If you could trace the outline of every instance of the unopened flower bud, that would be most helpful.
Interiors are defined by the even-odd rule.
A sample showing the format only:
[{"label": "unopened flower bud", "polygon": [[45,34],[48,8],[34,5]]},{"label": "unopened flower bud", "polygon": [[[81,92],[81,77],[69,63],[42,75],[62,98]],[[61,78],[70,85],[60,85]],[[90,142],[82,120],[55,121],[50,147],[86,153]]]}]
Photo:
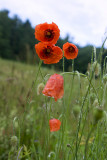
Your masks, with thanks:
[{"label": "unopened flower bud", "polygon": [[96,98],[93,103],[94,108],[95,107],[99,106],[98,99]]},{"label": "unopened flower bud", "polygon": [[104,113],[104,111],[100,108],[96,107],[94,110],[94,124],[95,124],[103,117]]},{"label": "unopened flower bud", "polygon": [[16,146],[18,141],[18,138],[16,136],[12,136],[10,142],[11,140],[11,144],[12,146]]},{"label": "unopened flower bud", "polygon": [[95,61],[92,66],[92,70],[94,70],[95,76],[98,77],[99,76],[101,71],[101,67],[99,63],[96,61]]},{"label": "unopened flower bud", "polygon": [[103,77],[103,82],[106,83],[107,81],[107,75],[106,73]]},{"label": "unopened flower bud", "polygon": [[44,88],[44,84],[42,83],[40,83],[37,88],[37,95],[40,95],[42,92]]},{"label": "unopened flower bud", "polygon": [[67,147],[71,148],[71,145],[69,144],[67,144]]},{"label": "unopened flower bud", "polygon": [[75,105],[73,108],[73,113],[76,118],[77,118],[80,112],[80,106],[79,105]]}]

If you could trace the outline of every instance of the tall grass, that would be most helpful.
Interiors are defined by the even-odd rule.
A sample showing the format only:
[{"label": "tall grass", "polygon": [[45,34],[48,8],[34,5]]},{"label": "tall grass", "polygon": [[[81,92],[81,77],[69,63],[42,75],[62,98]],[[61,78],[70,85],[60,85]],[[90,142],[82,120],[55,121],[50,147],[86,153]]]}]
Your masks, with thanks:
[{"label": "tall grass", "polygon": [[[101,63],[101,59],[103,52],[104,42],[101,49],[100,56],[97,60],[96,57],[96,52],[94,48],[92,55],[92,60],[87,74],[83,74],[78,72],[79,71],[74,71],[74,60],[73,63],[71,72],[64,72],[64,57],[63,60],[63,66],[62,68],[63,72],[59,72],[49,69],[43,68],[41,60],[39,66],[30,66],[0,59],[0,111],[1,109],[0,116],[0,159],[3,160],[47,160],[91,160],[107,160],[107,97],[106,99],[107,92],[107,66],[105,58],[104,65],[102,73],[100,69]],[[64,79],[64,97],[55,102],[53,98],[44,96],[43,94],[38,95],[37,90],[38,84],[42,83],[46,84],[47,81],[50,76],[55,73],[55,72],[62,75]],[[56,132],[50,132],[49,123],[49,119],[56,118],[61,121],[61,129]]]}]

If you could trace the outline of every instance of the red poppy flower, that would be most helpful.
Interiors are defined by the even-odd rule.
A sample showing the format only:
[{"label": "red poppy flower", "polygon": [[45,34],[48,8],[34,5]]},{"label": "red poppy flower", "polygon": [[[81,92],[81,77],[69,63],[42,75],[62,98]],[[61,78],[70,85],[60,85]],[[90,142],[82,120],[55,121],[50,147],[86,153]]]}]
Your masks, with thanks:
[{"label": "red poppy flower", "polygon": [[53,45],[45,44],[41,42],[39,42],[39,43],[35,45],[36,52],[41,60],[43,60],[45,64],[49,64],[58,63],[61,58],[62,60],[63,53],[60,47]]},{"label": "red poppy flower", "polygon": [[51,132],[58,131],[60,128],[61,124],[60,120],[56,119],[51,119],[50,121],[49,119],[50,130]]},{"label": "red poppy flower", "polygon": [[43,42],[47,43],[56,44],[57,40],[58,40],[60,35],[60,31],[58,27],[55,23],[52,22],[52,24],[45,23],[37,25],[35,28],[35,38],[40,41]]},{"label": "red poppy flower", "polygon": [[68,42],[63,45],[64,56],[68,59],[75,59],[77,57],[78,53],[78,49],[75,45]]},{"label": "red poppy flower", "polygon": [[58,74],[53,74],[55,75],[50,76],[49,80],[47,81],[46,85],[43,90],[42,93],[47,96],[54,97],[55,101],[57,101],[57,99],[62,98],[64,93],[63,84],[64,81],[62,76]]}]

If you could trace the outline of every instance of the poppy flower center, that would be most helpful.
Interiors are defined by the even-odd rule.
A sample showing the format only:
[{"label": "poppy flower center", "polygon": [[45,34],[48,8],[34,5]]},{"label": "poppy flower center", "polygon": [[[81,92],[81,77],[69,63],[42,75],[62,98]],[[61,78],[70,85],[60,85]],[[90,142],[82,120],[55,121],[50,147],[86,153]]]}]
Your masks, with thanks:
[{"label": "poppy flower center", "polygon": [[47,29],[44,34],[45,34],[45,37],[47,41],[51,41],[54,37],[54,33],[53,30]]},{"label": "poppy flower center", "polygon": [[50,49],[48,47],[47,52],[50,53]]},{"label": "poppy flower center", "polygon": [[72,53],[76,51],[75,50],[71,45],[68,49],[68,51]]},{"label": "poppy flower center", "polygon": [[51,47],[49,46],[47,46],[47,47],[43,49],[42,54],[44,58],[48,58],[53,51]]},{"label": "poppy flower center", "polygon": [[47,32],[47,36],[50,36],[52,34],[49,32]]}]

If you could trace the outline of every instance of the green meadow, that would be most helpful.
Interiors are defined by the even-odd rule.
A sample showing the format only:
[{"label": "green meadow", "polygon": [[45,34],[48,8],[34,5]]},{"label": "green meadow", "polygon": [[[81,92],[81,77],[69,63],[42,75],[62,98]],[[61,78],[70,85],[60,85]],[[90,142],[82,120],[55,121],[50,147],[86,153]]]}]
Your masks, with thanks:
[{"label": "green meadow", "polygon": [[[38,65],[29,65],[22,63],[16,62],[0,59],[0,160],[107,160],[107,70],[106,63],[101,73],[100,66],[96,63],[92,62],[90,69],[86,74],[79,73],[78,71],[62,72],[51,69]],[[64,79],[64,96],[56,102],[52,97],[45,97],[42,93],[38,92],[38,86],[41,82],[45,85],[50,76],[55,73],[57,73],[62,75]],[[50,132],[49,120],[53,118],[59,119],[61,121],[61,125],[60,130],[54,132]]]}]

